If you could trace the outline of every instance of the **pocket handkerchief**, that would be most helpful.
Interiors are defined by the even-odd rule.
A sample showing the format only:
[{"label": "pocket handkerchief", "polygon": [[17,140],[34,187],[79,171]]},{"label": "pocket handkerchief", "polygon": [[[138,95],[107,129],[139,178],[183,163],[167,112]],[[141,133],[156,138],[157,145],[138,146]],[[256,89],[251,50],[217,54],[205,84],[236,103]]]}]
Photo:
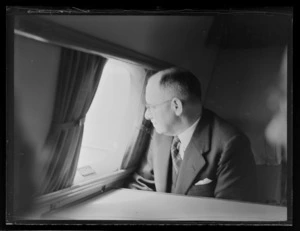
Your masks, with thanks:
[{"label": "pocket handkerchief", "polygon": [[207,178],[206,178],[202,180],[201,180],[194,184],[197,185],[204,185],[209,183],[213,181]]}]

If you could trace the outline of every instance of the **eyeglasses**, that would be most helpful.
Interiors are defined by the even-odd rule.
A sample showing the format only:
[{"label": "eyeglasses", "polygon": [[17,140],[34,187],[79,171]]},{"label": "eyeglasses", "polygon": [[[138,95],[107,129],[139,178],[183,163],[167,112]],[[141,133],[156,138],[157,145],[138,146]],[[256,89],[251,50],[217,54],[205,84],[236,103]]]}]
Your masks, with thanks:
[{"label": "eyeglasses", "polygon": [[168,100],[167,100],[157,104],[152,104],[154,105],[147,104],[145,105],[146,109],[146,110],[150,110],[151,111],[159,106],[163,105],[164,104],[173,100],[173,98]]}]

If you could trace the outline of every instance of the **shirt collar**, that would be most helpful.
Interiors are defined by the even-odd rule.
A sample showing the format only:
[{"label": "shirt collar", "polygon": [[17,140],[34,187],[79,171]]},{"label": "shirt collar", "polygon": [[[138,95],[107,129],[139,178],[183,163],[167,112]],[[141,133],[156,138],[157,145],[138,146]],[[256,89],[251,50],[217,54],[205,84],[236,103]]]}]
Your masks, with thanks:
[{"label": "shirt collar", "polygon": [[183,132],[182,133],[178,135],[178,139],[179,138],[181,143],[180,146],[180,150],[181,148],[183,152],[184,152],[190,141],[194,132],[199,121],[201,117],[199,117],[192,125]]}]

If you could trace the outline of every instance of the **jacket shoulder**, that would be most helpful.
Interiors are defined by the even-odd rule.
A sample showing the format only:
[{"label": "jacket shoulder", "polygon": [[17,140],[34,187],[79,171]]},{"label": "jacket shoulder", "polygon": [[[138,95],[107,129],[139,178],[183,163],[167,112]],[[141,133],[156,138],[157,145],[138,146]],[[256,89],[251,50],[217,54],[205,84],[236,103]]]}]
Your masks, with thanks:
[{"label": "jacket shoulder", "polygon": [[234,137],[239,136],[243,137],[247,139],[247,138],[243,131],[242,131],[235,125],[222,118],[222,117],[211,111],[210,110],[211,120],[212,138],[217,140],[222,143],[226,143]]}]

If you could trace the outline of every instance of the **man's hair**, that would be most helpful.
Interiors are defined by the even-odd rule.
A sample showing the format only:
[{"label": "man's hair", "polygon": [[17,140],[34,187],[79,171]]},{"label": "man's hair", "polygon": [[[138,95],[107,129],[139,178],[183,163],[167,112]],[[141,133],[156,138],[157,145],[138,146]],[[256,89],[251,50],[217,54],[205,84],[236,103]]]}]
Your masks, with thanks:
[{"label": "man's hair", "polygon": [[177,67],[173,67],[162,71],[161,70],[162,76],[160,80],[160,86],[164,88],[169,88],[174,89],[180,98],[185,99],[195,99],[201,101],[201,84],[197,77],[191,73],[191,72],[182,68]]}]

